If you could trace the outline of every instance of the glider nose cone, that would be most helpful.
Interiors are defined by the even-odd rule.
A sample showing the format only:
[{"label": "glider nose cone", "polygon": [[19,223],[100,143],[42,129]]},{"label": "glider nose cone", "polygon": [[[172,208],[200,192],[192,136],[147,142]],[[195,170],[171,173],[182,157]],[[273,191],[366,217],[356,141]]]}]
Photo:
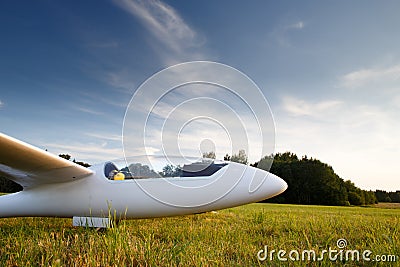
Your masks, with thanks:
[{"label": "glider nose cone", "polygon": [[286,190],[288,186],[286,182],[284,180],[277,176],[273,174],[268,172],[268,175],[266,181],[265,181],[263,186],[264,190],[268,190],[268,191],[271,195],[268,197],[272,197],[278,195],[282,193]]},{"label": "glider nose cone", "polygon": [[277,176],[273,174],[263,170],[257,169],[250,184],[249,189],[249,193],[257,193],[262,195],[264,199],[273,197],[282,193],[287,189],[288,185],[284,180]]},{"label": "glider nose cone", "polygon": [[284,192],[288,187],[287,183],[281,178],[275,175],[273,175],[274,179],[275,179],[276,187],[279,192],[276,194],[280,194]]}]

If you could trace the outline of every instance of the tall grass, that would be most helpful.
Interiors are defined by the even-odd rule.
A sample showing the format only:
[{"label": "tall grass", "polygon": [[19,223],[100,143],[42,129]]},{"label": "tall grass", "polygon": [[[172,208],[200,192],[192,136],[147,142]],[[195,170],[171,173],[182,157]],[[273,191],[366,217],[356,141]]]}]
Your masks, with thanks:
[{"label": "tall grass", "polygon": [[[375,254],[391,254],[400,256],[400,209],[306,206],[266,204],[252,204],[244,206],[211,213],[169,218],[122,221],[119,225],[105,231],[97,231],[93,229],[75,228],[71,226],[71,219],[43,218],[20,218],[0,219],[0,266],[133,266],[137,265],[150,266],[276,266],[283,264],[275,257],[273,261],[259,261],[256,253],[267,245],[269,250],[308,250],[313,249],[318,252],[329,247],[335,248],[338,238],[344,238],[348,241],[347,249],[370,250]],[[336,266],[339,262],[332,262],[327,258],[321,262],[303,262],[289,261],[284,265],[299,266],[309,265],[316,266]],[[370,263],[364,262],[348,261],[346,266],[380,265],[375,262]],[[399,265],[400,258],[390,266]]]}]

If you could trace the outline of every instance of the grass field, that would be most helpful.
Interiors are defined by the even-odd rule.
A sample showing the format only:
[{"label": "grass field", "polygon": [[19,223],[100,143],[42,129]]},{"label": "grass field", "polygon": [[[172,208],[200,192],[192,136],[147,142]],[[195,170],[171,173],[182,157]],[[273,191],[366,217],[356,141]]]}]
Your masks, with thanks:
[{"label": "grass field", "polygon": [[[20,218],[0,219],[0,266],[132,266],[136,265],[147,266],[302,266],[336,266],[344,264],[348,266],[400,266],[400,209],[389,209],[377,207],[333,207],[266,204],[253,204],[221,211],[181,217],[123,221],[116,227],[103,231],[72,227],[71,219],[43,218]],[[347,239],[347,246],[343,250],[373,251],[369,258],[373,259],[377,255],[397,255],[397,262],[383,263],[361,261],[343,260],[330,261],[326,253],[323,261],[292,261],[287,254],[292,250],[297,250],[301,254],[303,250],[314,250],[319,258],[323,250],[337,249],[337,241],[341,238]],[[276,252],[273,256],[273,260],[267,259],[261,262],[257,257],[257,253],[268,245],[268,254],[272,250],[284,250],[288,253],[282,257],[288,258],[288,262],[279,261]]]}]

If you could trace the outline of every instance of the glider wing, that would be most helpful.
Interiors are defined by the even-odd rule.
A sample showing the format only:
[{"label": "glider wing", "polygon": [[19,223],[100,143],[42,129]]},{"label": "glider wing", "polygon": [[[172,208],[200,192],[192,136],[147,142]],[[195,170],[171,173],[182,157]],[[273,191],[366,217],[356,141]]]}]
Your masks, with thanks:
[{"label": "glider wing", "polygon": [[75,163],[54,155],[48,152],[1,133],[0,134],[0,176],[3,176],[20,184],[25,188],[33,187],[37,185],[55,183],[67,182],[86,177],[93,173],[92,171]]}]

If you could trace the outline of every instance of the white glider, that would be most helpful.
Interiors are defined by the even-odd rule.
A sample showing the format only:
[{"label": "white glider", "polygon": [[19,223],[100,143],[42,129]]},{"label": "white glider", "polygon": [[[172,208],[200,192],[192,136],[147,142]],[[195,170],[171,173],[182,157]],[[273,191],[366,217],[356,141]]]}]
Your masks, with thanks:
[{"label": "white glider", "polygon": [[224,161],[215,161],[207,159],[193,159],[174,157],[161,157],[149,156],[138,158],[124,159],[120,165],[110,162],[86,168],[13,138],[0,133],[0,175],[22,185],[24,191],[0,196],[0,217],[26,217],[30,216],[49,217],[73,217],[74,225],[101,227],[107,227],[110,222],[110,216],[119,219],[147,218],[193,214],[232,207],[263,200],[278,195],[286,190],[287,184],[280,178],[266,171],[246,165]]}]

